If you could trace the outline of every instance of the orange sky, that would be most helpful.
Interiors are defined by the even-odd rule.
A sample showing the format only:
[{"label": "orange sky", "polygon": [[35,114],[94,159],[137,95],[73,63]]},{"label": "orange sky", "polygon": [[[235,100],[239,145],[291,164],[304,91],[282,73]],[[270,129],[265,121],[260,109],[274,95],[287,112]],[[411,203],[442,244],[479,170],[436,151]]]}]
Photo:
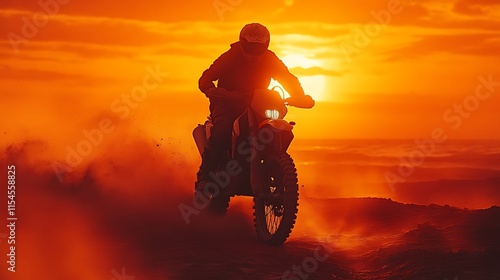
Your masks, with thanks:
[{"label": "orange sky", "polygon": [[[365,0],[343,1],[321,0],[203,0],[181,1],[152,0],[146,1],[116,0],[0,0],[0,149],[7,160],[19,166],[20,189],[27,202],[22,209],[28,230],[22,231],[25,247],[20,251],[30,265],[26,272],[35,277],[53,272],[52,266],[41,262],[47,260],[63,263],[63,272],[91,279],[106,279],[114,258],[114,247],[120,256],[130,253],[128,243],[134,239],[84,226],[88,221],[105,230],[112,224],[127,234],[134,231],[123,230],[120,226],[130,223],[130,214],[147,217],[151,211],[162,217],[146,221],[169,226],[178,217],[177,198],[192,196],[192,188],[200,158],[191,135],[193,128],[204,121],[208,113],[208,101],[198,89],[198,80],[202,72],[237,39],[240,29],[248,22],[262,22],[272,31],[271,48],[300,79],[306,91],[318,101],[312,110],[290,108],[287,120],[298,122],[294,130],[297,139],[340,138],[392,138],[417,139],[429,138],[435,129],[440,128],[451,138],[500,138],[500,2],[496,0],[405,0],[403,4],[393,0]],[[296,161],[301,180],[301,197],[354,196],[396,196],[387,185],[366,185],[370,181],[381,182],[384,173],[370,166],[343,170],[344,178],[332,183],[323,179],[321,166],[312,165],[299,155]],[[59,189],[55,187],[56,162],[75,168],[65,173]],[[56,233],[40,230],[55,220],[64,227]],[[89,152],[80,158],[83,164],[68,160],[75,149]],[[449,192],[450,204],[464,201],[462,192]],[[95,234],[102,236],[89,246],[76,246]],[[487,193],[489,197],[482,202],[481,207],[498,196]],[[107,222],[122,215],[124,220],[116,224]],[[131,93],[141,93],[140,100],[130,100]],[[170,206],[175,206],[175,218],[163,213],[170,213]],[[59,238],[56,250],[46,247]],[[87,264],[86,276],[81,274],[81,263]],[[82,224],[75,228],[64,226],[75,221]],[[320,188],[331,183],[331,194]],[[49,242],[38,242],[41,231]],[[132,258],[130,262],[139,265],[145,261]],[[74,187],[77,200],[66,200],[73,195]],[[111,210],[103,220],[101,211]],[[58,205],[55,212],[46,205]],[[123,204],[121,193],[130,201]],[[477,203],[472,196],[466,203]]]},{"label": "orange sky", "polygon": [[[263,22],[272,32],[271,47],[301,80],[307,92],[319,101],[313,110],[291,109],[288,119],[297,121],[296,135],[303,138],[428,138],[434,128],[442,127],[453,138],[500,138],[500,84],[481,90],[482,100],[474,95],[482,77],[500,82],[500,5],[497,0],[419,1],[353,1],[335,2],[323,0],[247,1],[116,1],[41,0],[42,6],[36,1],[3,0],[0,4],[0,70],[2,134],[15,138],[51,128],[58,133],[57,124],[74,118],[75,122],[68,126],[78,132],[89,122],[112,112],[112,103],[141,83],[149,67],[157,67],[169,75],[140,102],[139,109],[131,108],[138,121],[150,118],[148,125],[151,130],[169,128],[174,133],[186,133],[207,115],[207,101],[197,89],[197,81],[203,70],[235,41],[242,26],[249,22]],[[459,112],[457,106],[465,102],[465,111]],[[154,118],[170,119],[159,125]]]}]

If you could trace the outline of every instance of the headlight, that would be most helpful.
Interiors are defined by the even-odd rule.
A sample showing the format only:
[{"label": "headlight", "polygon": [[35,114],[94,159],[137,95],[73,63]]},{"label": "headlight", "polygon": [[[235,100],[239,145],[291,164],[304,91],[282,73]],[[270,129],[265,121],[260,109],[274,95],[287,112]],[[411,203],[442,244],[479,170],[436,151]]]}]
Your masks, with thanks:
[{"label": "headlight", "polygon": [[280,115],[278,110],[266,110],[265,112],[265,116],[270,119],[275,120],[279,118],[280,116]]}]

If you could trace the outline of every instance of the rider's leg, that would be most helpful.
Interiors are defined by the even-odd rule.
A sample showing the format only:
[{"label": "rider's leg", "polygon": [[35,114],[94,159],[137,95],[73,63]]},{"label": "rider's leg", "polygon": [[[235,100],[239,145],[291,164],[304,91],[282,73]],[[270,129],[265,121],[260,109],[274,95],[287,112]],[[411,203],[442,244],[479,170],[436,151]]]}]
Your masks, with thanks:
[{"label": "rider's leg", "polygon": [[215,172],[217,165],[224,155],[225,151],[229,149],[231,144],[231,138],[233,123],[237,116],[228,109],[227,112],[218,114],[216,115],[212,114],[213,127],[211,129],[211,135],[207,142],[207,145],[202,155],[202,162],[197,175],[198,179],[198,188],[203,188],[206,183],[211,181],[210,173]]},{"label": "rider's leg", "polygon": [[211,102],[210,107],[211,115],[213,126],[211,129],[211,135],[207,142],[207,145],[202,155],[202,162],[199,170],[197,174],[198,180],[197,188],[202,189],[206,183],[212,181],[210,174],[216,170],[218,164],[224,155],[225,152],[230,148],[232,139],[232,130],[234,121],[244,112],[248,105],[246,103],[236,102]]}]

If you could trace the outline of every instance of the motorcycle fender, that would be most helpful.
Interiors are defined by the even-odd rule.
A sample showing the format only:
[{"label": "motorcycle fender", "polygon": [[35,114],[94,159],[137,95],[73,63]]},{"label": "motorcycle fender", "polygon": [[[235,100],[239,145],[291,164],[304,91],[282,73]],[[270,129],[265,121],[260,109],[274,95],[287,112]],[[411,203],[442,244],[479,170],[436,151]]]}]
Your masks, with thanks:
[{"label": "motorcycle fender", "polygon": [[[250,175],[252,191],[255,197],[263,192],[263,186],[265,186],[268,179],[264,176],[266,173],[265,166],[263,165],[261,160],[265,158],[267,154],[274,153],[278,151],[286,151],[291,143],[294,137],[293,133],[290,128],[290,130],[276,129],[276,126],[272,126],[270,121],[268,128],[269,128],[273,131],[273,141],[267,144],[261,143],[258,145],[263,145],[265,148],[261,150],[254,146],[252,148],[252,155],[250,165]],[[266,126],[264,126],[260,129],[266,129]],[[256,139],[259,137],[254,135],[253,137]]]},{"label": "motorcycle fender", "polygon": [[282,119],[273,120],[269,119],[267,119],[258,124],[259,129],[266,125],[270,125],[272,127],[277,130],[292,131],[293,127],[291,124],[286,121]]},{"label": "motorcycle fender", "polygon": [[[259,131],[259,138],[265,145],[265,153],[269,153],[269,152],[273,153],[277,151],[286,151],[291,143],[294,137],[292,130],[293,126],[287,123],[285,123],[291,127],[289,130],[286,126],[282,124],[276,124],[276,122],[269,122],[262,126]],[[272,134],[272,138],[266,139],[264,138],[269,138],[269,136],[263,137],[265,135],[269,135],[270,131]],[[287,129],[280,129],[275,127],[285,128]],[[271,125],[274,123],[275,125]]]}]

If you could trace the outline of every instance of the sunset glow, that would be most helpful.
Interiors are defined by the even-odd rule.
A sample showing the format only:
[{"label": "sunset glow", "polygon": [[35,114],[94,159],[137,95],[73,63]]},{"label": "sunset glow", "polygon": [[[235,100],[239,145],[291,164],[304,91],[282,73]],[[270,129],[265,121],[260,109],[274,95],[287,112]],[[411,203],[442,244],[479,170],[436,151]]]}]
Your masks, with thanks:
[{"label": "sunset glow", "polygon": [[[328,101],[326,94],[325,82],[326,78],[325,75],[319,75],[305,76],[298,76],[304,89],[306,93],[312,96],[315,100],[320,101]],[[313,69],[322,67],[322,63],[318,59],[310,58],[300,54],[290,54],[282,57],[282,61],[290,68]],[[273,86],[273,84],[270,85]]]},{"label": "sunset glow", "polygon": [[[358,1],[302,0],[255,1],[221,0],[165,1],[98,0],[0,0],[0,164],[2,181],[0,246],[3,265],[1,279],[274,279],[285,279],[292,267],[312,261],[316,268],[309,279],[498,279],[499,241],[500,192],[500,0],[362,0]],[[198,89],[201,74],[238,39],[242,27],[251,22],[263,23],[271,32],[270,48],[299,80],[305,92],[317,101],[311,110],[289,106],[285,120],[273,120],[271,124],[287,131],[285,138],[271,130],[237,134],[254,145],[246,151],[252,154],[273,148],[272,157],[261,157],[244,168],[261,168],[274,163],[267,176],[242,177],[262,173],[236,171],[235,159],[213,161],[213,170],[220,176],[224,162],[233,167],[227,178],[267,183],[263,188],[274,191],[256,195],[231,198],[228,212],[223,219],[207,219],[206,212],[194,210],[192,223],[181,214],[179,205],[193,203],[193,187],[202,158],[193,139],[193,129],[208,120],[210,99]],[[264,205],[295,229],[281,248],[257,244],[252,206],[265,198],[273,201]],[[9,178],[9,187],[16,185],[16,214],[20,216],[17,231],[7,232],[7,166],[17,168],[15,180]],[[17,232],[17,278],[6,268],[8,235]],[[318,262],[319,244],[334,245],[335,250]],[[275,119],[283,106],[278,98],[277,105],[266,109],[267,116]],[[224,136],[246,126],[232,126],[228,120]],[[288,194],[293,189],[292,203],[283,199],[279,191]],[[266,129],[269,120],[260,121],[261,115],[253,121]],[[224,159],[238,149],[223,148]],[[264,134],[270,142],[257,143]],[[269,89],[280,84],[272,79]]]},{"label": "sunset glow", "polygon": [[[96,104],[118,95],[140,79],[146,66],[159,64],[171,76],[155,90],[154,96],[182,95],[190,98],[190,103],[204,102],[197,88],[197,80],[205,68],[233,42],[237,40],[239,31],[246,22],[259,21],[267,25],[272,34],[271,48],[300,79],[305,89],[320,102],[331,103],[310,112],[299,112],[305,118],[320,118],[335,123],[347,118],[352,120],[349,131],[341,128],[326,136],[365,138],[380,138],[423,137],[435,127],[441,125],[444,111],[473,93],[481,76],[493,75],[492,80],[498,80],[498,47],[499,6],[493,3],[475,4],[466,0],[443,5],[438,1],[427,1],[388,8],[387,1],[370,1],[363,5],[344,3],[288,1],[268,3],[263,1],[236,4],[217,10],[212,2],[201,1],[189,4],[175,4],[158,1],[147,5],[129,3],[116,5],[113,1],[84,3],[64,0],[56,7],[7,0],[0,5],[1,32],[4,36],[0,46],[2,58],[1,81],[5,100],[2,104],[18,104],[19,80],[23,80],[23,93],[49,100],[43,96],[60,96],[64,98],[75,98],[81,93],[100,92],[93,100]],[[481,103],[480,109],[451,136],[462,138],[500,138],[498,127],[499,101],[496,94]],[[375,120],[390,128],[372,132],[363,119]],[[315,138],[325,134],[312,127],[304,136]],[[48,19],[32,17],[36,11],[53,12]]]}]

